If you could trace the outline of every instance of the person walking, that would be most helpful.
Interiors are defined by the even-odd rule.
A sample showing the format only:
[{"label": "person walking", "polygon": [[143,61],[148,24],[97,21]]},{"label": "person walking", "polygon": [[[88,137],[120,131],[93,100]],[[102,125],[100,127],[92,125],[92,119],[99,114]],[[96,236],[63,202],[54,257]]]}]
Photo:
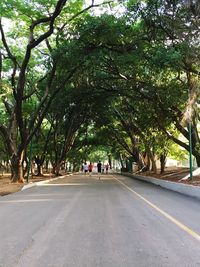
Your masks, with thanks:
[{"label": "person walking", "polygon": [[83,166],[83,170],[85,174],[85,176],[88,171],[88,166],[86,162],[85,162]]},{"label": "person walking", "polygon": [[108,174],[109,164],[107,163],[105,167],[106,169],[106,174]]},{"label": "person walking", "polygon": [[93,165],[90,161],[90,164],[88,166],[89,175],[91,176],[93,168]]},{"label": "person walking", "polygon": [[100,179],[101,172],[102,166],[101,161],[99,161],[97,165],[97,170],[99,177],[99,181]]}]

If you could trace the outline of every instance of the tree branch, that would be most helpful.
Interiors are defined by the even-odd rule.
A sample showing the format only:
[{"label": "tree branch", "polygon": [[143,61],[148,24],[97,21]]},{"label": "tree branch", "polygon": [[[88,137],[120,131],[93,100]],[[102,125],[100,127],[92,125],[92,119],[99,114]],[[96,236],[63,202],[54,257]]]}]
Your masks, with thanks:
[{"label": "tree branch", "polygon": [[12,53],[10,50],[6,40],[3,28],[1,21],[1,18],[0,21],[0,31],[3,44],[6,51],[8,55],[8,56],[13,63],[14,67],[13,66],[13,71],[11,77],[11,82],[13,87],[14,95],[14,96],[16,95],[15,88],[15,78],[17,67],[18,65],[19,67],[19,65],[16,58]]},{"label": "tree branch", "polygon": [[2,73],[2,54],[0,49],[0,81],[1,83]]},{"label": "tree branch", "polygon": [[0,134],[3,138],[5,142],[5,144],[7,148],[7,150],[10,156],[11,156],[14,150],[14,149],[12,145],[12,141],[11,141],[8,129],[4,126],[2,125],[0,125]]},{"label": "tree branch", "polygon": [[[42,18],[36,21],[34,21],[30,27],[30,32],[29,45],[31,48],[31,49],[38,45],[40,43],[44,40],[48,38],[53,32],[54,28],[54,23],[56,18],[58,17],[67,1],[68,0],[58,0],[56,7],[51,17]],[[34,28],[38,25],[44,23],[46,23],[49,22],[49,30],[43,34],[39,36],[35,41],[34,37]]]},{"label": "tree branch", "polygon": [[[41,110],[41,112],[38,118],[38,120],[36,115],[32,120],[29,125],[29,129],[33,129],[31,130],[33,131],[30,130],[30,133],[28,139],[27,137],[27,142],[28,144],[35,133],[36,133],[40,126],[43,120],[45,115],[53,100],[56,95],[65,85],[67,82],[73,75],[77,68],[76,66],[75,68],[70,71],[68,75],[66,75],[66,77],[61,83],[54,91],[48,100],[48,101],[47,100],[48,93],[46,96],[42,101],[40,105],[40,109],[39,107],[38,110]],[[37,123],[34,128],[33,127],[35,123],[36,119],[37,119]],[[47,102],[42,111],[42,107],[44,105],[46,101]],[[38,112],[34,113],[37,115],[38,115]],[[51,84],[52,80],[50,83]]]},{"label": "tree branch", "polygon": [[110,1],[99,4],[94,4],[94,0],[92,0],[92,4],[87,7],[74,15],[65,23],[63,25],[59,30],[61,32],[63,31],[66,25],[77,17],[84,13],[85,12],[92,8],[101,6],[107,4],[113,3],[113,1]]}]

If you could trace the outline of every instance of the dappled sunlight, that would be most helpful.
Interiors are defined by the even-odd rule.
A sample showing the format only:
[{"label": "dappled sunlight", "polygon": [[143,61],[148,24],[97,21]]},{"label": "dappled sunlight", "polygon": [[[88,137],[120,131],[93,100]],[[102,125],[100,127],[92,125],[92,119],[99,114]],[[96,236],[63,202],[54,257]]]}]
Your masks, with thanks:
[{"label": "dappled sunlight", "polygon": [[101,174],[99,180],[99,175],[96,173],[91,175],[82,173],[77,174],[79,175],[72,176],[66,180],[65,179],[53,181],[48,183],[40,184],[39,186],[47,187],[48,186],[83,186],[87,185],[91,186],[99,182],[100,181],[108,182],[109,183],[114,181],[114,179],[113,175],[107,174]]}]

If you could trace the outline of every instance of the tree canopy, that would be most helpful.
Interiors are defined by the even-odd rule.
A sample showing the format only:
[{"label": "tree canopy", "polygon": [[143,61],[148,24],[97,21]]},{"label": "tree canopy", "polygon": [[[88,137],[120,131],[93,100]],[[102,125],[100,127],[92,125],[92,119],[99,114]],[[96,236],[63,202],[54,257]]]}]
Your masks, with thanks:
[{"label": "tree canopy", "polygon": [[102,155],[112,155],[125,161],[130,158],[141,166],[156,168],[155,159],[161,159],[163,171],[167,154],[174,155],[174,143],[189,152],[189,122],[192,128],[192,153],[200,167],[199,109],[199,60],[200,46],[198,37],[200,9],[199,1],[167,1],[159,0],[137,1],[84,1],[62,0],[40,1],[11,0],[0,3],[0,98],[0,148],[6,154],[0,153],[1,160],[9,159],[12,172],[12,181],[23,181],[24,174],[23,170],[24,162],[29,160],[28,151],[31,143],[38,143],[33,148],[33,153],[39,165],[50,159],[55,171],[58,175],[60,167],[66,160],[76,165],[85,160],[97,160],[98,151],[104,151]]}]

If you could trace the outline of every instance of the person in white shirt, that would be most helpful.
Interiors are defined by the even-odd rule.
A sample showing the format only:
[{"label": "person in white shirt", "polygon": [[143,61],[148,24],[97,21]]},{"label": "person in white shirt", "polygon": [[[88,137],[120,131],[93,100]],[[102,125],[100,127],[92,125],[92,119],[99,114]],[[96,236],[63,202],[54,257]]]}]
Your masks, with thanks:
[{"label": "person in white shirt", "polygon": [[83,170],[85,174],[88,172],[88,166],[86,162],[85,162],[83,166]]}]

